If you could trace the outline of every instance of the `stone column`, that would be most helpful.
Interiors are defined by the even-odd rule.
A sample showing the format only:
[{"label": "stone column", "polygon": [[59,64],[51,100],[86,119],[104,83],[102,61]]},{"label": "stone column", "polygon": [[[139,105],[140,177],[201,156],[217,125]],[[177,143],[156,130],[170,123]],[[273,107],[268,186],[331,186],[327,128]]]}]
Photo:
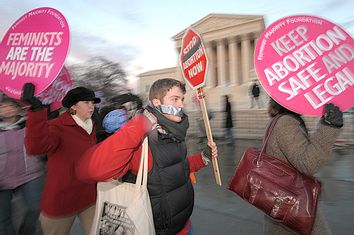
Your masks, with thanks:
[{"label": "stone column", "polygon": [[263,32],[256,32],[255,34],[254,32],[254,37],[255,47],[256,49],[257,44],[262,33]]},{"label": "stone column", "polygon": [[[259,39],[259,38],[261,34],[262,33],[257,33],[255,34],[254,43],[254,47],[253,51],[255,54],[256,49]],[[254,58],[252,58],[252,59],[253,69],[254,67]]]},{"label": "stone column", "polygon": [[254,50],[255,50],[259,39],[258,35],[254,40]]},{"label": "stone column", "polygon": [[230,83],[231,85],[235,85],[238,84],[237,79],[238,72],[237,59],[238,55],[237,54],[238,47],[237,49],[237,42],[235,37],[231,37],[233,38],[228,38],[229,45],[228,50],[229,48],[229,65]]},{"label": "stone column", "polygon": [[222,39],[217,42],[217,69],[218,67],[217,74],[218,86],[225,86],[226,66],[225,60],[226,62],[225,53],[225,48],[224,39],[223,41]]},{"label": "stone column", "polygon": [[206,80],[206,87],[211,88],[215,87],[216,80],[215,73],[215,57],[213,48],[213,44],[212,42],[208,42],[207,44],[206,42],[206,53],[208,61],[208,68]]},{"label": "stone column", "polygon": [[241,38],[241,55],[242,77],[242,81],[243,83],[247,83],[249,81],[250,63],[251,54],[250,45],[250,41],[249,39],[246,35]]},{"label": "stone column", "polygon": [[250,54],[251,52],[250,57],[250,69],[254,69],[254,54],[256,46],[256,42],[255,39],[251,39],[250,42],[254,41],[253,42],[253,45],[251,42]]},{"label": "stone column", "polygon": [[236,59],[237,75],[237,83],[235,84],[240,85],[242,84],[242,76],[241,72],[242,68],[241,63],[242,65],[241,52],[241,47],[240,38],[237,38],[236,49]]}]

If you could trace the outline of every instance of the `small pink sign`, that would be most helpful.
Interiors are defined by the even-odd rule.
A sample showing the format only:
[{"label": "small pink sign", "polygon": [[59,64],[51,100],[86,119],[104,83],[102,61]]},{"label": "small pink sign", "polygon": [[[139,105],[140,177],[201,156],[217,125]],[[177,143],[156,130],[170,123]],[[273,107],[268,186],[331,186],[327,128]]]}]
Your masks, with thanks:
[{"label": "small pink sign", "polygon": [[32,10],[21,17],[12,25],[5,35],[0,45],[0,89],[9,96],[18,99],[20,98],[23,85],[28,82],[34,83],[36,87],[35,94],[38,94],[43,91],[55,80],[62,68],[68,52],[70,40],[69,28],[66,19],[60,12],[55,9],[46,7]]},{"label": "small pink sign", "polygon": [[72,82],[70,74],[66,68],[65,66],[64,66],[58,76],[51,84],[46,90],[35,96],[38,98],[42,101],[42,103],[46,105],[50,104],[51,111],[57,110],[58,109],[62,107],[61,101],[67,93],[72,87]]},{"label": "small pink sign", "polygon": [[350,35],[337,25],[319,17],[304,15],[297,15],[283,18],[270,25],[262,34],[258,41],[255,51],[254,59],[256,72],[262,85],[269,95],[281,105],[293,111],[304,115],[317,116],[321,116],[324,104],[331,102],[340,107],[343,112],[354,105],[354,42]]}]

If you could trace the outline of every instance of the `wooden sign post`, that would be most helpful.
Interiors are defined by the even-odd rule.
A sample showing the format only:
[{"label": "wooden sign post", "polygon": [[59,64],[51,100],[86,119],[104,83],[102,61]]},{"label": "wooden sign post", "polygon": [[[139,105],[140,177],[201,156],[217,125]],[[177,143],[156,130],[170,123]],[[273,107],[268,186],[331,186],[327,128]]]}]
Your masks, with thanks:
[{"label": "wooden sign post", "polygon": [[[199,99],[206,131],[207,137],[210,142],[214,142],[213,139],[210,125],[206,106],[202,87],[204,86],[205,82],[207,67],[207,58],[204,46],[202,42],[201,36],[191,28],[186,30],[186,31],[182,40],[180,59],[181,68],[183,72],[183,75],[188,84],[196,91]],[[217,158],[212,158],[216,183],[221,186],[222,184],[218,165]]]},{"label": "wooden sign post", "polygon": [[[207,110],[205,101],[204,97],[203,89],[201,88],[200,87],[197,91],[199,101],[202,112],[205,128],[207,136],[207,138],[210,142],[214,142],[213,139],[212,133]],[[222,184],[219,169],[218,165],[217,158],[212,158],[212,162],[214,170],[215,179],[217,184],[221,186]]]}]

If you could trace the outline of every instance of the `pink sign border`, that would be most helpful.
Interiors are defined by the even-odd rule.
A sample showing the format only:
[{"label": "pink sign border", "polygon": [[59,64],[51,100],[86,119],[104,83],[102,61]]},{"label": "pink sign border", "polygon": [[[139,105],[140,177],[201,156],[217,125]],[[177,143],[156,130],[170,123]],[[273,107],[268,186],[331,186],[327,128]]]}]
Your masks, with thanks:
[{"label": "pink sign border", "polygon": [[[337,26],[347,37],[346,42],[350,44],[350,46],[354,46],[354,42],[350,35],[342,28],[340,26],[320,17],[308,15],[292,15],[279,19],[266,28],[261,35],[255,48],[254,59],[255,70],[260,82],[269,96],[285,107],[293,111],[304,115],[313,116],[322,116],[322,106],[315,110],[314,107],[312,111],[307,110],[304,104],[299,101],[296,108],[294,104],[291,105],[280,98],[269,88],[270,86],[264,74],[264,68],[268,67],[275,62],[283,59],[286,55],[281,57],[274,52],[273,54],[269,53],[267,56],[267,51],[270,47],[272,37],[278,38],[284,35],[278,32],[289,32],[293,28],[297,27],[301,23],[288,23],[292,24],[292,28],[288,26],[281,29],[281,25],[285,25],[286,20],[290,21],[304,19],[308,18],[313,20],[313,22],[320,21],[327,26]],[[347,94],[348,98],[339,101],[339,96],[334,96],[334,98],[326,103],[332,102],[331,101],[340,107],[342,111],[349,109],[354,103],[354,85],[346,91],[343,91],[343,96]],[[317,31],[320,31],[315,37],[329,29],[322,30],[319,25]],[[353,65],[354,61],[350,60],[347,64]],[[283,80],[289,79],[287,77]],[[348,100],[350,98],[350,103]]]},{"label": "pink sign border", "polygon": [[[58,71],[55,71],[50,74],[51,77],[47,79],[47,82],[42,84],[34,82],[34,78],[28,81],[24,81],[23,77],[19,78],[23,81],[19,81],[19,84],[23,84],[26,82],[33,82],[36,86],[35,94],[38,94],[46,90],[57,77],[64,65],[70,49],[70,28],[68,23],[64,15],[58,10],[54,8],[48,7],[42,7],[34,9],[29,11],[22,15],[19,19],[14,22],[4,36],[1,42],[2,44],[6,41],[3,39],[7,39],[10,33],[14,31],[19,25],[23,23],[27,23],[26,20],[29,14],[42,11],[53,12],[53,14],[57,14],[56,16],[52,15],[48,16],[54,18],[58,21],[58,25],[62,26],[64,34],[63,37],[63,47],[65,47],[65,51],[60,49],[61,52],[56,54],[60,54],[63,56],[57,56],[56,61],[61,62],[54,68]],[[5,83],[0,82],[0,86],[3,92],[9,96],[18,99],[20,98],[22,89],[18,85],[14,88]],[[10,88],[12,92],[8,91]],[[31,15],[30,17],[36,17]],[[0,49],[2,47],[0,43]],[[7,51],[4,53],[8,53],[8,49]]]}]

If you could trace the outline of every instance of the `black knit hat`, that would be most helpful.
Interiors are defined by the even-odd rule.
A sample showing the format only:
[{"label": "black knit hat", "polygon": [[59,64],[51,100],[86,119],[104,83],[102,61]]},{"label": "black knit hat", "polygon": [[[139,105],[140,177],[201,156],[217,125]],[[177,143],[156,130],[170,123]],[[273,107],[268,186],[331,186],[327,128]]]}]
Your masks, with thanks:
[{"label": "black knit hat", "polygon": [[93,91],[84,87],[78,87],[69,91],[63,99],[62,102],[63,107],[69,108],[77,103],[77,102],[82,101],[94,101],[94,103],[98,103],[101,102],[101,99],[97,97],[95,97],[95,95]]}]

